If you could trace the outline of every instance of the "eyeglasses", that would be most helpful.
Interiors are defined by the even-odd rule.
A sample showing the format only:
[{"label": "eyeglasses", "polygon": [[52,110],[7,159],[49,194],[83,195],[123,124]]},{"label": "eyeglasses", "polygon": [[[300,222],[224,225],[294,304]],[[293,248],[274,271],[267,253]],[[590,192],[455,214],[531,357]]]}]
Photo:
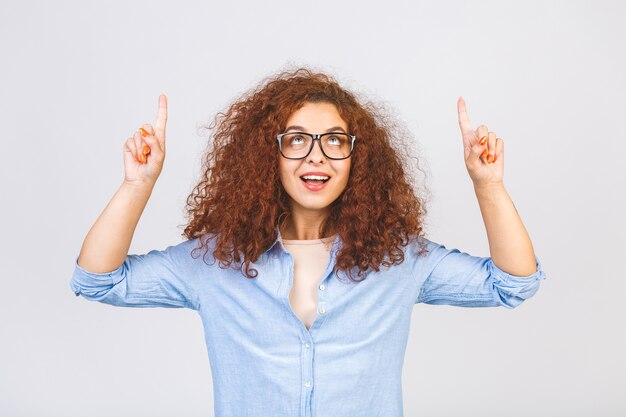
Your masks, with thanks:
[{"label": "eyeglasses", "polygon": [[319,140],[322,153],[329,159],[336,160],[340,160],[348,158],[352,153],[356,136],[345,133],[335,132],[320,134],[312,134],[301,132],[290,132],[277,135],[277,139],[281,155],[288,159],[302,159],[308,156],[312,150],[316,140]]}]

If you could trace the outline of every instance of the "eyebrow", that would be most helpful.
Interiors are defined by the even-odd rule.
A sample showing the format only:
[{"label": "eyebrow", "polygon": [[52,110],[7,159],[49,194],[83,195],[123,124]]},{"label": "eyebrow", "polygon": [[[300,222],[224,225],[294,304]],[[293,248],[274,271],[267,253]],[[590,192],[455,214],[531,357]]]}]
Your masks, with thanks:
[{"label": "eyebrow", "polygon": [[[304,127],[297,125],[292,125],[288,127],[287,127],[285,131],[296,130],[306,132],[306,130]],[[341,131],[345,133],[346,132],[343,128],[339,126],[335,126],[326,130],[326,132],[330,132]]]}]

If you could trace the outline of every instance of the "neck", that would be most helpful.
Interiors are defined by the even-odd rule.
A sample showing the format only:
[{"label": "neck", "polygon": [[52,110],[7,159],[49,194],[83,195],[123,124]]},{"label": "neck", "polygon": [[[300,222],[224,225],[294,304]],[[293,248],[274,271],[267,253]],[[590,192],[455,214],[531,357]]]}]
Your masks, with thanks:
[{"label": "neck", "polygon": [[320,229],[322,224],[328,215],[330,211],[329,209],[317,210],[298,209],[292,206],[292,212],[286,219],[284,227],[281,227],[281,235],[283,239],[290,240],[307,240],[320,239],[328,236],[320,236]]}]

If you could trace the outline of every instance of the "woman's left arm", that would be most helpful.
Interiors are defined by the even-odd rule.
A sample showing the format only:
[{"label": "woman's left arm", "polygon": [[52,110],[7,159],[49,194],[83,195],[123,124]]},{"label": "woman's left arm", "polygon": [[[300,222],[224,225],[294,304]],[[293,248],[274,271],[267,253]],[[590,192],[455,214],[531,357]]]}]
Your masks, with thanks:
[{"label": "woman's left arm", "polygon": [[463,139],[465,163],[474,187],[487,233],[492,261],[500,269],[512,275],[519,276],[529,276],[537,271],[534,250],[528,233],[503,183],[504,159],[504,147],[503,140],[487,129],[486,125],[480,125],[475,131],[471,127],[463,98],[459,97],[457,104],[459,123]]}]

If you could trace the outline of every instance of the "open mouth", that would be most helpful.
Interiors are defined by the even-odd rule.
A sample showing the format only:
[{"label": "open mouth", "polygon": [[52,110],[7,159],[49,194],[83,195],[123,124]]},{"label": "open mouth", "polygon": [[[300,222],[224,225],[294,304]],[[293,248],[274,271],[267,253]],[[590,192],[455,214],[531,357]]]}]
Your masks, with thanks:
[{"label": "open mouth", "polygon": [[317,185],[322,184],[326,182],[330,179],[330,176],[307,175],[306,175],[304,176],[300,176],[300,179],[306,183],[314,185]]}]

